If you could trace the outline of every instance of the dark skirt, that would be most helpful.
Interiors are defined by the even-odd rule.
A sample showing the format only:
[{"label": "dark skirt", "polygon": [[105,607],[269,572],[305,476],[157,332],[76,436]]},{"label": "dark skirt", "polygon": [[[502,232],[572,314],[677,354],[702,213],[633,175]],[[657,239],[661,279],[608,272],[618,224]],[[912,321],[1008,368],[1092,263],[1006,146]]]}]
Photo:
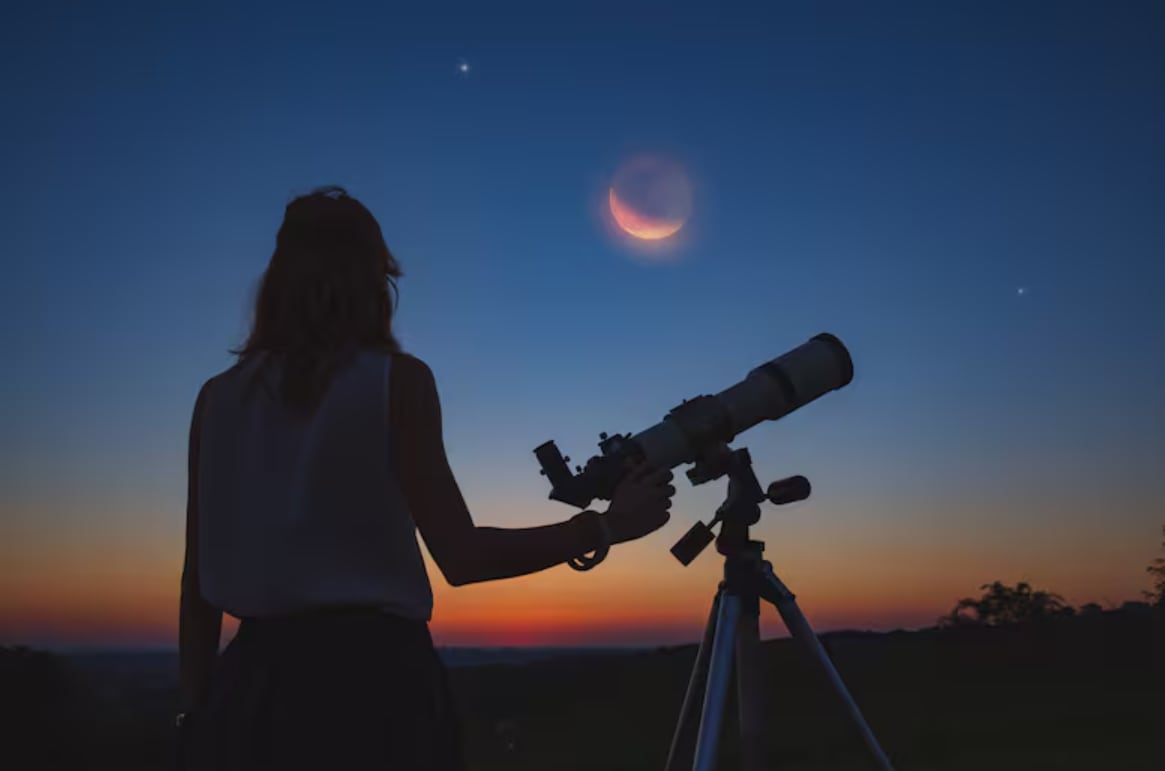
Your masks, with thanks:
[{"label": "dark skirt", "polygon": [[374,610],[323,610],[289,618],[242,621],[236,636],[217,661],[207,705],[191,726],[185,765],[190,769],[223,771],[277,769],[395,769],[423,771],[462,771],[460,731],[449,693],[447,671],[437,655],[427,625]]}]

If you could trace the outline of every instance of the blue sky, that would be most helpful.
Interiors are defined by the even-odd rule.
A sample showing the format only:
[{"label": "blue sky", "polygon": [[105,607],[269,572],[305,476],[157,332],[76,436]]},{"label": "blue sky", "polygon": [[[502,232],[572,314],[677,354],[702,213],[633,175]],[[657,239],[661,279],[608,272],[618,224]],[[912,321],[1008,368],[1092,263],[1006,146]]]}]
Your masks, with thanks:
[{"label": "blue sky", "polygon": [[[232,363],[227,351],[245,335],[251,294],[288,198],[320,184],[342,184],[372,209],[405,270],[397,329],[406,347],[432,364],[444,399],[450,457],[478,519],[497,525],[537,524],[572,513],[549,501],[530,450],[549,437],[574,458],[586,458],[600,431],[639,431],[684,397],[724,389],[754,366],[825,330],[849,345],[858,373],[851,387],[744,437],[762,474],[806,473],[815,481],[815,501],[763,526],[775,541],[789,534],[878,563],[895,560],[895,543],[936,551],[974,540],[976,554],[1013,556],[959,576],[969,592],[982,580],[1031,576],[1049,583],[1135,595],[1165,517],[1165,310],[1165,144],[1165,13],[1152,3],[759,4],[376,4],[210,3],[29,4],[5,11],[0,33],[2,255],[0,312],[6,375],[0,381],[0,549],[53,551],[53,544],[128,544],[148,533],[179,551],[189,411],[201,381]],[[619,163],[639,152],[663,153],[685,165],[694,183],[694,210],[675,260],[645,264],[607,234],[593,213]],[[662,551],[723,492],[681,490],[669,536],[647,548]],[[1076,568],[1097,559],[1109,568],[1093,576]]]}]

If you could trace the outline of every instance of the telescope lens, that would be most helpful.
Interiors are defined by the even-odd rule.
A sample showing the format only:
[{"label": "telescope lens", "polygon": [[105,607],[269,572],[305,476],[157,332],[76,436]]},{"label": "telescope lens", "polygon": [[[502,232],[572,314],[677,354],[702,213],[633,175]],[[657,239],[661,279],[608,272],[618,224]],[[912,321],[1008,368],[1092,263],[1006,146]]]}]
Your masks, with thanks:
[{"label": "telescope lens", "polygon": [[766,376],[774,381],[780,390],[779,398],[770,399],[766,418],[772,420],[780,418],[832,390],[840,389],[852,381],[854,371],[852,360],[846,348],[836,336],[826,333],[816,336],[806,343],[754,369],[752,373]]}]

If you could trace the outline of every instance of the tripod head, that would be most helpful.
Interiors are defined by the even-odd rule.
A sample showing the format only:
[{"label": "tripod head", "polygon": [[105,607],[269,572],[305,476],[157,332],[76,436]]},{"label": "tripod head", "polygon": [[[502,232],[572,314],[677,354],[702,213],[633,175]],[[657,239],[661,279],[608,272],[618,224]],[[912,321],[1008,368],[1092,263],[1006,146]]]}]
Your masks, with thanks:
[{"label": "tripod head", "polygon": [[[811,494],[810,482],[803,476],[792,476],[771,483],[766,490],[762,489],[752,468],[751,457],[747,448],[731,449],[725,442],[711,446],[686,473],[692,484],[696,486],[728,475],[728,487],[725,499],[709,523],[697,522],[671,549],[672,554],[686,567],[715,539],[717,543],[717,551],[727,557],[739,554],[751,545],[749,528],[760,520],[760,503],[765,500],[777,506],[805,499]],[[721,524],[719,536],[714,535],[711,528],[717,523]]]}]

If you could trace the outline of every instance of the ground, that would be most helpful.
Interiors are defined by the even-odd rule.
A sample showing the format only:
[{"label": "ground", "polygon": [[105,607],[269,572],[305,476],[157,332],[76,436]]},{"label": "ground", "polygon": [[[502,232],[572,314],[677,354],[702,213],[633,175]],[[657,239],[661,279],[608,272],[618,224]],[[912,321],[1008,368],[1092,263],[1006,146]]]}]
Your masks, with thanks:
[{"label": "ground", "polygon": [[[882,634],[832,634],[824,638],[835,662],[898,771],[967,771],[977,769],[1160,771],[1165,765],[1165,614],[1158,612],[1110,612],[1019,627],[936,630]],[[696,649],[692,646],[629,653],[563,657],[518,664],[459,667],[451,671],[471,771],[642,771],[662,769]],[[106,660],[102,664],[5,650],[0,675],[0,738],[19,769],[55,768],[74,758],[124,770],[173,768],[170,719],[175,701],[173,657]],[[772,769],[832,771],[873,767],[833,699],[789,640],[764,643],[765,672],[760,673],[772,705],[767,762]],[[726,725],[721,768],[735,768],[734,717]]]}]

